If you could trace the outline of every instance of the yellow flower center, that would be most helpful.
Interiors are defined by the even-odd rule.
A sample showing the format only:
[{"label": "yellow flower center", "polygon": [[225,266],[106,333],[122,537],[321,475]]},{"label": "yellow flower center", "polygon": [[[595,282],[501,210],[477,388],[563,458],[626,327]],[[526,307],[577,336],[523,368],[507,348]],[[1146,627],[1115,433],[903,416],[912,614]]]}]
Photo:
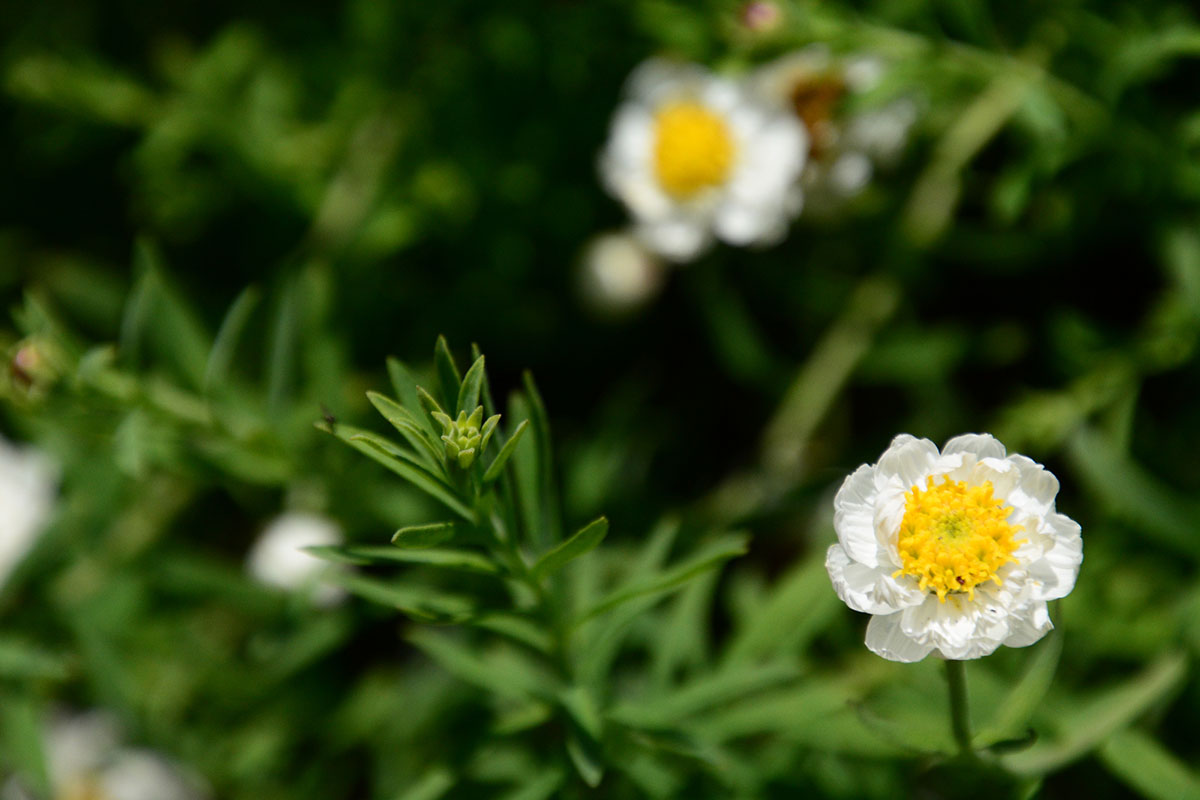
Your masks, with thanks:
[{"label": "yellow flower center", "polygon": [[735,146],[727,125],[721,117],[696,102],[676,102],[663,107],[655,116],[654,166],[659,183],[668,194],[683,200],[706,188],[720,185],[726,180],[735,156]]},{"label": "yellow flower center", "polygon": [[942,485],[935,485],[931,475],[925,489],[915,486],[905,496],[905,513],[901,523],[897,546],[903,567],[893,575],[908,574],[918,579],[922,591],[936,591],[940,602],[945,602],[947,593],[964,592],[973,600],[975,587],[988,580],[1001,583],[996,571],[1011,560],[1016,547],[1023,541],[1012,538],[1021,528],[1007,523],[1010,510],[994,496],[991,481],[974,487],[945,477]]}]

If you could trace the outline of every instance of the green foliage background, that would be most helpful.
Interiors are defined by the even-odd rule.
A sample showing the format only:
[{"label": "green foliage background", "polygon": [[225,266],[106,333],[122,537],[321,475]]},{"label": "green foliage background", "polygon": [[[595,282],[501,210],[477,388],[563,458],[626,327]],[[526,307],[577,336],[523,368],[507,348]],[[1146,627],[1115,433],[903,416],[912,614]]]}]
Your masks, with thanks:
[{"label": "green foliage background", "polygon": [[[64,468],[60,508],[49,530],[0,594],[0,773],[41,774],[37,727],[48,708],[109,708],[137,741],[200,771],[218,798],[701,797],[950,797],[980,779],[984,796],[1200,797],[1199,695],[1190,664],[1200,645],[1200,419],[1195,398],[1200,387],[1200,25],[1190,4],[1160,0],[792,2],[778,30],[757,36],[738,26],[738,4],[669,2],[161,4],[14,0],[2,10],[0,290],[14,311],[8,335],[44,346],[55,378],[32,388],[9,375],[5,429],[50,451]],[[881,94],[913,94],[923,109],[906,158],[836,219],[799,219],[784,244],[761,252],[720,248],[687,268],[637,317],[591,316],[576,289],[576,258],[587,240],[626,221],[594,174],[624,77],[644,58],[663,52],[737,72],[810,42],[887,57],[892,67]],[[986,429],[1060,476],[1059,507],[1083,525],[1086,558],[1076,590],[1054,609],[1057,632],[1039,644],[967,664],[980,745],[1037,733],[984,777],[954,760],[939,665],[884,663],[862,647],[863,619],[838,603],[823,569],[834,489],[901,430],[940,440]],[[429,345],[442,333],[465,370],[481,346],[508,429],[550,407],[515,454],[541,471],[530,505],[546,517],[546,539],[525,542],[531,559],[603,513],[611,526],[605,541],[551,578],[550,610],[577,609],[664,581],[579,629],[577,659],[551,678],[520,636],[440,623],[445,593],[468,596],[474,609],[522,608],[501,586],[433,563],[362,567],[359,599],[324,612],[249,581],[242,560],[259,529],[286,506],[328,513],[357,545],[383,547],[397,528],[444,519],[436,502],[314,426],[324,406],[340,425],[386,431],[365,391],[391,392],[385,358],[399,356],[426,387],[440,385]]]}]

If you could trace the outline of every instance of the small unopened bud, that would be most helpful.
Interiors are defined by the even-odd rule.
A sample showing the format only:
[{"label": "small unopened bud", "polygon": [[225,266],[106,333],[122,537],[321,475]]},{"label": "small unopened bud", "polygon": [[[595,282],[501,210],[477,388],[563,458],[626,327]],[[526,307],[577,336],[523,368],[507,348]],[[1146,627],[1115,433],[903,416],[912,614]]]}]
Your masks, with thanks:
[{"label": "small unopened bud", "polygon": [[754,33],[768,33],[777,29],[782,21],[783,12],[778,3],[767,0],[757,0],[743,4],[739,14],[740,21],[745,28]]},{"label": "small unopened bud", "polygon": [[463,469],[469,468],[474,462],[477,456],[484,451],[498,423],[500,415],[494,415],[483,422],[483,409],[480,405],[468,416],[465,410],[459,412],[457,419],[437,410],[431,415],[443,426],[444,432],[441,438],[444,443],[447,460],[456,464]]},{"label": "small unopened bud", "polygon": [[50,340],[39,337],[29,337],[16,344],[10,351],[8,375],[9,392],[26,399],[38,399],[58,381],[62,373],[62,360],[59,350]]}]

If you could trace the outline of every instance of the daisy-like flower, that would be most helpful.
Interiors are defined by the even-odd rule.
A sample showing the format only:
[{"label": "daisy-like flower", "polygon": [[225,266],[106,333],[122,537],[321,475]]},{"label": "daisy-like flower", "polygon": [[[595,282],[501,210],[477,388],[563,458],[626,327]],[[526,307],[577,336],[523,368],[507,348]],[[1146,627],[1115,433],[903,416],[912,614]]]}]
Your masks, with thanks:
[{"label": "daisy-like flower", "polygon": [[847,111],[846,100],[877,87],[884,74],[883,62],[869,56],[835,57],[826,47],[814,46],[786,55],[759,69],[753,80],[756,90],[767,99],[788,109],[803,122],[809,134],[807,160],[801,180],[808,209],[818,212],[831,212],[868,186],[877,165],[888,165],[896,160],[906,146],[909,130],[916,118],[916,104],[909,98],[898,98],[876,108]]},{"label": "daisy-like flower", "polygon": [[866,646],[878,655],[894,661],[914,662],[935,651],[946,659],[963,660],[988,655],[1002,644],[1017,647],[1033,644],[1053,628],[1046,604],[1071,592],[1082,561],[1080,525],[1054,509],[1059,483],[1043,466],[1022,455],[1008,455],[1003,445],[989,434],[968,434],[952,438],[940,452],[932,442],[905,434],[897,436],[876,464],[861,466],[845,480],[835,499],[834,525],[839,541],[829,548],[825,564],[839,597],[852,609],[873,615],[867,627]]},{"label": "daisy-like flower", "polygon": [[4,511],[0,522],[0,586],[4,582],[32,548],[43,530],[53,509],[57,492],[58,471],[41,452],[20,448],[0,439],[0,508]]},{"label": "daisy-like flower", "polygon": [[299,512],[287,512],[275,518],[264,530],[248,555],[247,566],[252,576],[262,583],[287,590],[309,592],[315,605],[326,607],[334,605],[345,597],[343,588],[322,580],[333,566],[305,551],[306,547],[337,545],[342,543],[341,531],[332,521],[318,515]]},{"label": "daisy-like flower", "polygon": [[[52,800],[199,800],[206,796],[199,780],[154,751],[128,747],[123,743],[119,727],[111,716],[103,712],[94,711],[82,714],[58,716],[50,725],[45,738],[45,750]],[[0,793],[0,800],[30,800],[33,796],[17,777],[6,783]]]},{"label": "daisy-like flower", "polygon": [[699,66],[652,60],[639,67],[629,79],[624,102],[615,115],[608,143],[600,158],[600,171],[606,188],[627,205],[635,221],[635,234],[653,251],[673,261],[687,261],[699,255],[717,237],[732,245],[770,244],[784,237],[789,219],[799,212],[802,197],[795,182],[805,162],[806,133],[795,117],[763,101],[741,83],[712,75]]}]

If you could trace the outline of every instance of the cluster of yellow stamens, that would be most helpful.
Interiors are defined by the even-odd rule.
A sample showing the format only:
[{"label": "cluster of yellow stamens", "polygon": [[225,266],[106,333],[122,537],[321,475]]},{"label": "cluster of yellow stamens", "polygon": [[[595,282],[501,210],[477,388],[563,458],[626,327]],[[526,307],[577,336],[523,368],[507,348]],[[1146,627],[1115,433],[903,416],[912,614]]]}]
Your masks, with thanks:
[{"label": "cluster of yellow stamens", "polygon": [[974,486],[947,478],[939,486],[930,475],[924,489],[917,485],[905,494],[905,513],[901,523],[897,545],[902,566],[893,576],[905,574],[918,578],[921,591],[936,591],[940,602],[944,602],[948,593],[966,593],[973,601],[975,587],[988,580],[1000,583],[997,571],[1012,559],[1012,554],[1022,541],[1012,538],[1021,529],[1006,522],[1011,510],[993,496],[993,486],[990,481]]},{"label": "cluster of yellow stamens", "polygon": [[734,160],[735,145],[727,125],[721,117],[699,103],[688,101],[667,104],[656,113],[655,121],[654,166],[658,182],[668,194],[680,199],[686,199],[707,188],[718,186],[725,182]]}]

